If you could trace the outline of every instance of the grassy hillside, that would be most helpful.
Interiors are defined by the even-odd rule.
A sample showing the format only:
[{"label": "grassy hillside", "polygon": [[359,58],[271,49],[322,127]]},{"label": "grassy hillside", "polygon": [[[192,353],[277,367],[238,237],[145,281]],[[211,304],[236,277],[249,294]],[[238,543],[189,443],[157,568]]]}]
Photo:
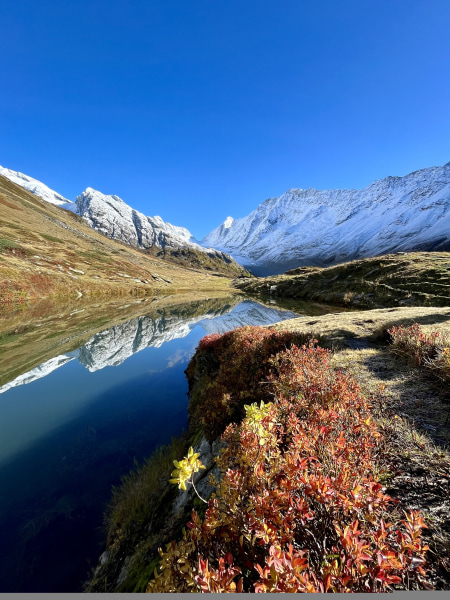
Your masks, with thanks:
[{"label": "grassy hillside", "polygon": [[140,295],[183,290],[227,290],[230,282],[217,271],[212,271],[215,265],[208,265],[211,272],[206,272],[197,261],[193,268],[177,265],[160,257],[149,256],[140,251],[108,238],[88,227],[79,216],[43,201],[0,175],[0,304],[16,304],[26,300],[48,297],[112,296],[126,294]]},{"label": "grassy hillside", "polygon": [[172,263],[180,266],[214,273],[218,273],[232,278],[237,277],[253,277],[253,275],[228,255],[223,254],[223,259],[218,258],[214,253],[200,251],[193,248],[160,248],[155,246],[145,250],[146,254],[168,260]]},{"label": "grassy hillside", "polygon": [[294,298],[360,308],[392,307],[402,305],[409,306],[446,306],[450,304],[450,252],[412,252],[393,254],[354,261],[327,268],[309,267],[302,267],[289,271],[283,275],[252,280],[246,279],[234,281],[235,287],[251,294],[284,298]]}]

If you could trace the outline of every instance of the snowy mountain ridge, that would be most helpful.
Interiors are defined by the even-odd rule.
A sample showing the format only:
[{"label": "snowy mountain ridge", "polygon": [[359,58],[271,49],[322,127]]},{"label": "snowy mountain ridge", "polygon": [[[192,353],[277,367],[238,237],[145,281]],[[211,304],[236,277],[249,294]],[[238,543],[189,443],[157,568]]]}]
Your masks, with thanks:
[{"label": "snowy mountain ridge", "polygon": [[66,208],[69,208],[75,204],[56,192],[41,182],[31,177],[19,172],[0,166],[0,174],[46,201],[52,204]]},{"label": "snowy mountain ridge", "polygon": [[76,211],[91,227],[112,238],[119,239],[132,246],[143,248],[157,246],[162,248],[168,247],[192,247],[205,252],[205,247],[199,245],[188,229],[164,222],[160,216],[149,217],[132,208],[116,195],[106,195],[89,187],[76,199]]},{"label": "snowy mountain ridge", "polygon": [[134,209],[117,196],[104,194],[89,187],[77,198],[75,203],[69,201],[40,182],[21,173],[0,166],[0,173],[47,201],[78,213],[92,227],[111,238],[119,240],[137,248],[192,249],[229,263],[230,255],[239,263],[258,275],[278,274],[295,267],[306,265],[327,266],[351,260],[402,251],[425,250],[450,250],[450,162],[443,166],[421,169],[403,177],[390,176],[375,182],[363,189],[336,189],[320,191],[313,189],[290,189],[279,197],[266,200],[246,217],[235,219],[229,217],[201,241],[197,241],[187,229],[166,223],[159,216],[149,217]]},{"label": "snowy mountain ridge", "polygon": [[271,198],[263,202],[249,216],[234,220],[230,216],[200,242],[205,245],[212,246],[232,255],[234,259],[257,274],[264,275],[280,273],[294,267],[305,265],[327,266],[341,262],[399,251],[450,249],[450,162],[443,166],[426,168],[402,177],[389,177],[376,181],[362,190],[340,189],[320,191],[313,189],[290,189],[278,198]]},{"label": "snowy mountain ridge", "polygon": [[118,196],[114,195],[106,195],[89,187],[73,202],[68,200],[41,182],[24,174],[0,166],[0,174],[46,201],[50,203],[72,211],[80,216],[93,228],[109,237],[126,243],[134,247],[144,249],[153,247],[178,249],[183,248],[188,248],[208,254],[210,258],[218,259],[218,263],[224,262],[228,264],[235,262],[222,252],[199,244],[188,229],[165,222],[160,216],[150,217],[134,209]]}]

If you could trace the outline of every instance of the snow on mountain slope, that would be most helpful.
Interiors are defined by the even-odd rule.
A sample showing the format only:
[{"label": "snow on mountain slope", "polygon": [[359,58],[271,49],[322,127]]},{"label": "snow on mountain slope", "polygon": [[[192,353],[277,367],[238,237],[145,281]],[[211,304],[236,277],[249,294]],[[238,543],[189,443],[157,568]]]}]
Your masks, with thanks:
[{"label": "snow on mountain slope", "polygon": [[41,182],[22,173],[0,166],[0,174],[29,191],[46,201],[56,205],[71,209],[74,205],[74,203],[68,200]]},{"label": "snow on mountain slope", "polygon": [[91,188],[87,188],[76,200],[76,212],[93,228],[111,238],[122,241],[132,246],[143,249],[158,247],[162,249],[188,249],[208,255],[208,260],[212,260],[214,268],[235,276],[244,270],[232,260],[230,256],[216,249],[199,244],[188,229],[165,222],[159,216],[149,217],[135,210],[117,196],[103,194]]},{"label": "snow on mountain slope", "polygon": [[[145,249],[154,247],[176,251],[180,249],[188,249],[199,252],[203,255],[207,254],[208,258],[204,260],[201,256],[197,261],[201,268],[214,268],[228,275],[235,275],[240,272],[245,272],[229,256],[220,251],[200,245],[186,228],[175,226],[163,221],[159,216],[149,217],[133,209],[117,196],[105,195],[89,187],[78,197],[76,203],[68,200],[39,181],[21,173],[0,166],[0,174],[46,201],[76,213],[83,217],[90,226],[111,238],[122,241],[132,246]],[[192,267],[193,261],[191,252],[191,257],[185,257],[185,261]]]},{"label": "snow on mountain slope", "polygon": [[234,220],[230,217],[221,225],[206,236],[201,243],[219,249],[232,255],[234,259],[257,274],[265,275],[283,272],[293,267],[305,265],[327,266],[345,261],[399,251],[450,249],[450,162],[442,167],[433,167],[420,170],[403,177],[390,177],[380,180],[361,190],[337,190],[291,189],[278,198],[272,198],[264,202],[247,217]]},{"label": "snow on mountain slope", "polygon": [[105,195],[89,187],[76,199],[77,212],[90,226],[111,238],[118,239],[134,247],[146,248],[154,246],[165,247],[192,247],[205,251],[204,247],[200,246],[186,228],[174,226],[163,221],[159,216],[149,217],[135,210],[116,195]]}]

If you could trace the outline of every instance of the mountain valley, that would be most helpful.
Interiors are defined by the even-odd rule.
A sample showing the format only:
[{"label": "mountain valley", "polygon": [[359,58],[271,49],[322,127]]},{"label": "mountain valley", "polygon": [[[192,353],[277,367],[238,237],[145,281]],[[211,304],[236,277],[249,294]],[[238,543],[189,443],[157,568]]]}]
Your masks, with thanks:
[{"label": "mountain valley", "polygon": [[401,252],[424,251],[446,251],[450,249],[450,162],[441,167],[424,168],[402,177],[385,177],[360,190],[339,190],[291,189],[277,198],[271,198],[262,203],[247,217],[236,219],[229,217],[200,241],[196,240],[188,229],[167,223],[159,216],[149,217],[134,209],[117,196],[104,194],[89,187],[73,203],[42,183],[24,174],[0,167],[1,174],[50,203],[66,209],[81,217],[85,223],[106,236],[184,267],[220,272],[228,277],[247,276],[250,272],[259,276],[278,275],[290,269],[303,266],[326,267],[354,260]]},{"label": "mountain valley", "polygon": [[206,268],[202,268],[201,261],[196,258],[195,266],[191,266],[191,260],[188,255],[181,266],[160,257],[146,255],[143,251],[107,237],[91,228],[80,216],[42,199],[0,175],[0,304],[9,305],[51,296],[67,297],[128,295],[157,294],[186,290],[228,290],[229,281],[220,270],[228,272],[232,277],[244,272],[240,267],[221,260],[214,261],[205,253]]}]

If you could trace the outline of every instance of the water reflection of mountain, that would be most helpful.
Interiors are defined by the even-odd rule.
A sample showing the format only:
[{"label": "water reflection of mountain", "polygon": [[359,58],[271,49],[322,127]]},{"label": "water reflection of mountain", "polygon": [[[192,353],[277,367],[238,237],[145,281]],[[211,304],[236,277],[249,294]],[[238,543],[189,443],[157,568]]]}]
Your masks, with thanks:
[{"label": "water reflection of mountain", "polygon": [[221,333],[245,325],[265,325],[294,317],[295,313],[265,306],[257,302],[247,300],[234,306],[228,303],[218,308],[216,304],[210,307],[203,302],[201,314],[193,315],[192,307],[178,307],[177,312],[165,311],[159,316],[142,315],[95,334],[86,344],[75,350],[55,357],[0,387],[0,393],[22,384],[30,383],[49,374],[75,358],[91,372],[97,371],[106,367],[119,365],[132,355],[148,347],[159,347],[169,341],[185,337],[197,326],[202,327],[206,334],[217,332]]},{"label": "water reflection of mountain", "polygon": [[299,316],[298,314],[288,311],[266,306],[257,302],[247,300],[239,304],[227,314],[216,317],[213,321],[204,319],[197,324],[204,329],[206,334],[216,333],[224,333],[234,328],[249,325],[255,326],[260,325],[267,325]]}]

